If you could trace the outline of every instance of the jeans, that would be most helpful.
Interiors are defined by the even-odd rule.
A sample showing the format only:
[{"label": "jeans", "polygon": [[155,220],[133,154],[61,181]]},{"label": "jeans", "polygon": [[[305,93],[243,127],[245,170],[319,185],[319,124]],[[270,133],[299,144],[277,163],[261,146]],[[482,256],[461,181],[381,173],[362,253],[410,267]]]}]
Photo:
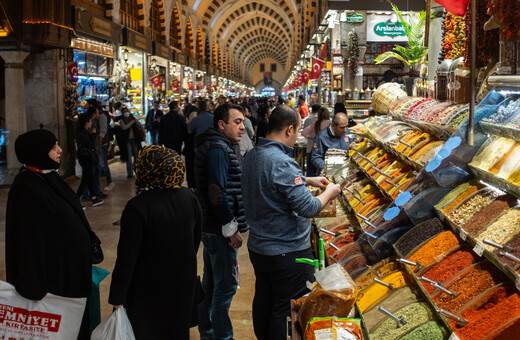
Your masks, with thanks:
[{"label": "jeans", "polygon": [[159,129],[153,129],[155,130],[150,130],[151,141],[151,145],[159,145]]},{"label": "jeans", "polygon": [[101,167],[98,161],[98,164],[92,165],[91,166],[92,177],[91,177],[93,192],[91,192],[89,188],[85,187],[81,195],[82,198],[86,198],[89,196],[89,192],[90,192],[90,196],[98,196],[101,194],[100,181]]},{"label": "jeans", "polygon": [[313,259],[312,253],[310,249],[272,256],[268,256],[255,253],[249,250],[250,261],[253,265],[256,279],[255,286],[255,293],[252,312],[254,331],[258,340],[278,340],[287,339],[287,318],[290,314],[290,300],[298,298],[308,292],[306,285],[306,281],[313,282],[314,271],[313,267],[305,264],[295,263],[295,258],[308,258]]},{"label": "jeans", "polygon": [[229,317],[229,310],[232,299],[236,292],[237,286],[237,261],[238,249],[233,248],[228,245],[229,240],[221,235],[202,233],[204,270],[202,282],[202,287],[205,297],[204,301],[199,306],[199,331],[201,339],[223,339],[227,340],[233,338],[233,331],[231,321]]},{"label": "jeans", "polygon": [[311,162],[310,158],[311,154],[310,152],[308,153],[307,154],[307,168],[306,177],[313,177],[317,176],[316,171],[317,170]]},{"label": "jeans", "polygon": [[128,157],[128,161],[127,159],[126,164],[127,176],[133,176],[133,175],[135,168],[135,162],[137,158],[138,154],[138,150],[137,141],[134,139],[129,139],[127,143]]},{"label": "jeans", "polygon": [[101,148],[100,160],[101,172],[105,175],[106,179],[106,185],[108,186],[112,181],[110,170],[107,159],[108,148],[108,144],[104,144]]}]

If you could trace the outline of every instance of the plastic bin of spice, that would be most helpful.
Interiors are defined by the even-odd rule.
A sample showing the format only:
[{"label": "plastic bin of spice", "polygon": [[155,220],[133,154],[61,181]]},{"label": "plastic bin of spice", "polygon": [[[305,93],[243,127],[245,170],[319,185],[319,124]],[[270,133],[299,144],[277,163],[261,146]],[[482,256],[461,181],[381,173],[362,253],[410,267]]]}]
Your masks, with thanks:
[{"label": "plastic bin of spice", "polygon": [[400,264],[392,259],[388,258],[381,261],[373,265],[371,269],[367,267],[363,267],[364,271],[356,277],[355,282],[360,288],[361,291],[366,288],[373,283],[373,279],[378,277],[383,277],[387,275],[392,272],[396,271],[400,269]]},{"label": "plastic bin of spice", "polygon": [[457,205],[447,216],[448,220],[455,224],[460,226],[465,224],[474,214],[490,204],[497,198],[499,194],[496,190],[486,187],[481,189],[469,196],[464,200]]},{"label": "plastic bin of spice", "polygon": [[441,221],[437,218],[433,218],[428,220],[417,225],[413,228],[404,234],[395,244],[395,246],[399,254],[403,257],[409,256],[411,251],[420,244],[426,240],[431,238],[444,231],[444,226]]},{"label": "plastic bin of spice", "polygon": [[[513,250],[509,253],[517,257],[520,257],[520,235],[518,235],[505,244]],[[518,267],[519,263],[502,255],[499,254],[503,250],[497,249],[493,251],[498,257],[501,261],[510,267],[514,268]]]},{"label": "plastic bin of spice", "polygon": [[501,271],[488,261],[483,261],[470,266],[463,270],[448,280],[443,283],[443,287],[455,294],[455,298],[444,292],[437,292],[432,295],[432,299],[438,307],[446,310],[449,312],[454,313],[466,303],[479,294],[492,287],[507,280],[507,278]]},{"label": "plastic bin of spice", "polygon": [[449,331],[438,321],[429,321],[413,328],[402,336],[399,340],[415,340],[419,339],[430,340],[444,340],[449,338]]},{"label": "plastic bin of spice", "polygon": [[500,284],[486,291],[473,299],[455,313],[470,322],[464,325],[457,325],[455,321],[450,322],[453,329],[461,340],[470,340],[478,338],[480,339],[485,337],[496,329],[500,327],[516,317],[520,316],[520,294],[516,288],[509,284]]},{"label": "plastic bin of spice", "polygon": [[[387,287],[379,283],[375,282],[363,290],[359,292],[357,303],[359,308],[362,313],[383,298],[386,294],[390,292],[390,288]],[[397,271],[389,273],[388,275],[382,277],[380,280],[390,285],[395,288],[399,288],[403,286],[411,284],[413,281],[408,274],[403,271]]]},{"label": "plastic bin of spice", "polygon": [[[426,265],[436,258],[439,254],[440,255],[454,247],[459,245],[459,240],[453,232],[449,231],[445,231],[425,241],[420,245],[410,252],[411,255],[407,258],[408,260],[419,263],[423,265]],[[410,267],[415,271],[419,270],[414,266]]]},{"label": "plastic bin of spice", "polygon": [[508,340],[517,339],[520,332],[520,317],[518,317],[506,323],[485,337],[483,340]]},{"label": "plastic bin of spice", "polygon": [[[496,221],[487,226],[484,230],[480,232],[476,238],[476,240],[481,242],[485,239],[488,239],[496,243],[500,244],[504,244],[515,236],[520,232],[520,206],[516,206],[504,212],[501,216],[496,219]],[[484,245],[489,251],[493,251],[495,248],[489,245]]]}]

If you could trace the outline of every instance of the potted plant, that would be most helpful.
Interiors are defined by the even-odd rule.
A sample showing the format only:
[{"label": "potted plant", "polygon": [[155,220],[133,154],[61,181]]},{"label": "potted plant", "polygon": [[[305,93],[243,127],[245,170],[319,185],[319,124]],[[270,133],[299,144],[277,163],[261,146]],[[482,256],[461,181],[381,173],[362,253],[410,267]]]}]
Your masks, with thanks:
[{"label": "potted plant", "polygon": [[[381,54],[374,60],[376,64],[380,64],[390,58],[398,59],[409,67],[408,78],[412,82],[409,84],[413,85],[413,78],[419,76],[419,67],[427,62],[425,57],[428,53],[428,48],[424,44],[425,27],[426,17],[426,12],[422,11],[415,15],[408,15],[408,22],[404,20],[398,8],[391,2],[392,9],[396,14],[400,23],[403,25],[408,42],[406,46],[396,45],[392,51],[387,51]],[[408,86],[408,80],[407,82],[407,90],[413,86]]]}]

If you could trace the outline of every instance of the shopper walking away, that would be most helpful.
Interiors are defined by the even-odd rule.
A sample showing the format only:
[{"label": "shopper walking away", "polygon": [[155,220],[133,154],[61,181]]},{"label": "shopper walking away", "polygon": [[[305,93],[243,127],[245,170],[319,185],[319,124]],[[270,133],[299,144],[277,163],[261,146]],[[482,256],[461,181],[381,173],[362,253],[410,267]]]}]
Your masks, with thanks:
[{"label": "shopper walking away", "polygon": [[78,160],[82,168],[82,176],[80,184],[77,190],[77,195],[79,198],[87,187],[91,195],[92,206],[97,206],[103,204],[103,200],[102,200],[94,194],[96,192],[93,183],[93,172],[92,167],[98,164],[99,158],[94,146],[95,140],[95,136],[90,131],[92,124],[92,117],[88,114],[82,114],[78,116],[76,138],[78,154]]},{"label": "shopper walking away", "polygon": [[242,107],[236,105],[222,104],[215,110],[213,127],[207,130],[197,138],[197,152],[195,162],[195,169],[197,189],[196,193],[202,207],[204,215],[203,233],[202,233],[204,269],[202,284],[205,299],[199,307],[199,330],[201,339],[223,339],[227,340],[233,338],[233,328],[228,314],[231,302],[237,288],[237,261],[238,249],[242,244],[242,238],[240,234],[248,229],[245,222],[240,184],[241,170],[235,147],[244,134],[244,117]]},{"label": "shopper walking away", "polygon": [[[247,223],[250,228],[248,243],[249,255],[254,268],[256,278],[253,305],[253,322],[255,335],[260,340],[272,340],[287,339],[287,318],[290,314],[290,300],[301,296],[308,292],[306,281],[313,281],[314,270],[311,266],[294,263],[296,258],[313,258],[310,241],[311,224],[310,218],[316,216],[330,200],[336,197],[340,191],[339,185],[331,183],[324,177],[304,177],[296,161],[291,157],[292,147],[296,141],[301,123],[301,118],[296,110],[287,105],[276,107],[270,117],[267,137],[259,141],[258,145],[245,156],[243,164],[242,189]],[[306,188],[306,184],[318,187],[328,185],[321,195],[314,198]]]},{"label": "shopper walking away", "polygon": [[185,171],[184,163],[178,153],[173,150],[159,146],[147,146],[141,151],[136,162],[136,185],[141,189],[146,189],[128,202],[121,216],[121,228],[116,261],[110,289],[109,302],[117,308],[122,306],[126,308],[136,339],[149,340],[189,339],[189,329],[192,322],[192,312],[198,303],[197,252],[200,243],[202,222],[202,210],[196,197],[188,188],[182,187]]},{"label": "shopper walking away", "polygon": [[121,142],[120,147],[124,147],[126,150],[122,152],[120,157],[121,161],[126,161],[127,178],[133,177],[135,166],[135,161],[138,155],[138,152],[141,148],[141,141],[142,137],[136,136],[136,132],[140,131],[136,124],[140,124],[130,112],[126,106],[123,110],[123,116],[115,123],[121,128],[120,134],[120,138]]},{"label": "shopper walking away", "polygon": [[151,140],[151,145],[158,145],[159,141],[159,128],[161,120],[163,116],[163,112],[159,108],[159,102],[154,100],[154,106],[148,113],[146,117],[145,128],[146,132],[150,132]]},{"label": "shopper walking away", "polygon": [[259,118],[256,136],[255,143],[255,145],[258,144],[260,138],[265,138],[267,134],[268,120],[270,113],[270,108],[266,105],[261,105],[258,109],[258,114]]},{"label": "shopper walking away", "polygon": [[[5,235],[6,280],[15,287],[17,292],[24,298],[35,301],[43,299],[48,293],[71,298],[84,298],[89,296],[91,289],[92,271],[92,255],[91,240],[98,240],[95,234],[90,227],[77,196],[56,171],[60,165],[62,152],[53,133],[47,130],[40,129],[27,132],[19,136],[15,143],[16,156],[23,165],[9,190],[6,210]],[[89,339],[88,299],[78,339]]]},{"label": "shopper walking away", "polygon": [[[307,176],[313,177],[317,175],[317,170],[311,161],[311,153],[314,146],[314,139],[317,133],[322,130],[330,126],[331,123],[329,110],[325,107],[319,107],[317,114],[317,119],[304,127],[302,135],[307,138]],[[307,118],[305,122],[306,123],[312,118]]]},{"label": "shopper walking away", "polygon": [[309,110],[308,106],[305,101],[305,97],[302,95],[301,94],[298,98],[298,105],[299,105],[298,109],[298,113],[299,113],[301,118],[304,119],[309,116]]},{"label": "shopper walking away", "polygon": [[[105,175],[106,181],[106,185],[105,190],[111,190],[115,185],[112,180],[110,169],[108,163],[108,150],[109,144],[113,139],[114,134],[112,130],[111,123],[111,118],[109,114],[105,111],[99,108],[100,113],[99,120],[99,139],[101,147],[100,150],[100,159],[101,173]],[[120,108],[120,103],[117,107]]]},{"label": "shopper walking away", "polygon": [[186,122],[184,117],[178,111],[179,109],[177,101],[172,101],[169,105],[170,110],[162,119],[160,124],[159,133],[159,144],[171,149],[175,150],[179,154],[181,154],[182,146],[183,143],[186,139],[187,134],[186,129]]}]

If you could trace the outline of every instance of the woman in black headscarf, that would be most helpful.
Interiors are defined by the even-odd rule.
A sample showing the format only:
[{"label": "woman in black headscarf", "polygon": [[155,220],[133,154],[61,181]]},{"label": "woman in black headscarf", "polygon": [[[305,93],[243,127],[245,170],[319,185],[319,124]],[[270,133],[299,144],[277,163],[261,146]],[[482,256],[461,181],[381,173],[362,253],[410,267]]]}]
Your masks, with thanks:
[{"label": "woman in black headscarf", "polygon": [[[71,298],[88,297],[91,289],[92,252],[91,240],[98,239],[91,229],[82,209],[79,199],[56,171],[60,164],[62,151],[53,132],[41,129],[31,131],[20,135],[15,142],[15,151],[18,159],[23,165],[13,183],[8,195],[6,218],[6,280],[13,285],[21,296],[31,300],[40,300],[48,293]],[[88,312],[84,314],[79,339],[88,339]]]},{"label": "woman in black headscarf", "polygon": [[136,162],[136,185],[143,191],[128,202],[122,214],[120,236],[117,253],[117,261],[113,272],[110,290],[109,303],[117,307],[122,305],[126,308],[136,339],[188,339],[192,318],[192,311],[196,308],[197,268],[196,256],[201,236],[202,214],[200,205],[191,190],[182,186],[184,180],[185,166],[180,156],[173,150],[158,146],[148,146],[141,150]]}]

